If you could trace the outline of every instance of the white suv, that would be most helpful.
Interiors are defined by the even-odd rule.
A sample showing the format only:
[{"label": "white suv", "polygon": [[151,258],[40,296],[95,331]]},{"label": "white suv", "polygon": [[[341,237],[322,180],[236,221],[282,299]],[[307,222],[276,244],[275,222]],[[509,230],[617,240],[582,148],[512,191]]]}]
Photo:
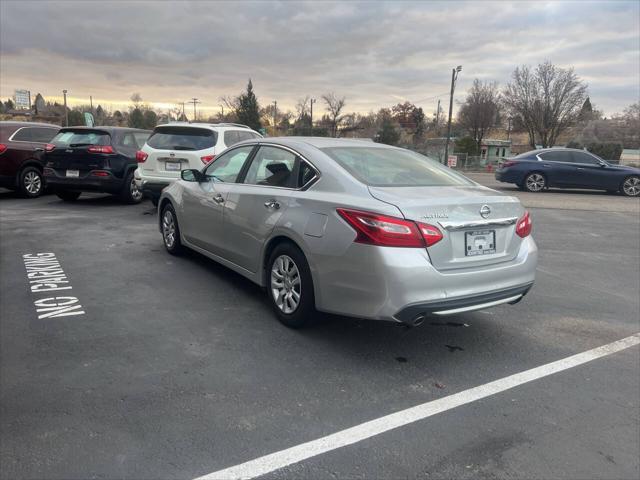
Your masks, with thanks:
[{"label": "white suv", "polygon": [[180,178],[180,171],[186,169],[200,169],[211,161],[226,148],[241,141],[263,137],[258,133],[244,125],[228,123],[215,124],[199,123],[185,123],[181,122],[157,126],[141,150],[137,152],[136,157],[138,164],[138,168],[135,173],[135,177],[138,188],[156,204],[163,188]]}]

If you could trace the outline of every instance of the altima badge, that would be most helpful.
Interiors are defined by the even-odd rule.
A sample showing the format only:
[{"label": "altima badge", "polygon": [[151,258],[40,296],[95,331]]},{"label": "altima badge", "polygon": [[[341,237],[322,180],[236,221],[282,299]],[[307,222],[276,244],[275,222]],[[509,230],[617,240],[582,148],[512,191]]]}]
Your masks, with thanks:
[{"label": "altima badge", "polygon": [[490,215],[491,211],[491,208],[487,205],[483,205],[480,210],[479,212],[482,217],[482,218],[486,218]]},{"label": "altima badge", "polygon": [[425,215],[420,218],[425,220],[429,219],[446,219],[448,218],[448,214],[443,212],[438,212],[436,213],[430,213]]}]

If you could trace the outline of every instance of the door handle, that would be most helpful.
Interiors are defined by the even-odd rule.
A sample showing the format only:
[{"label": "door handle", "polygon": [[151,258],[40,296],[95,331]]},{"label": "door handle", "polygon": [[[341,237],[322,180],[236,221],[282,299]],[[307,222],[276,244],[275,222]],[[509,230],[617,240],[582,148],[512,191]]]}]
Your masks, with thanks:
[{"label": "door handle", "polygon": [[34,152],[44,152],[44,148],[36,147],[35,149],[34,147]]},{"label": "door handle", "polygon": [[584,168],[582,167],[577,167],[577,170],[584,170]]},{"label": "door handle", "polygon": [[551,165],[547,164],[542,165],[545,167],[551,167]]},{"label": "door handle", "polygon": [[218,194],[213,199],[216,203],[221,204],[223,204],[225,200],[224,199],[222,195]]},{"label": "door handle", "polygon": [[276,210],[280,208],[280,203],[274,199],[273,199],[264,203],[264,206],[267,208],[272,209],[270,208],[276,209]]}]

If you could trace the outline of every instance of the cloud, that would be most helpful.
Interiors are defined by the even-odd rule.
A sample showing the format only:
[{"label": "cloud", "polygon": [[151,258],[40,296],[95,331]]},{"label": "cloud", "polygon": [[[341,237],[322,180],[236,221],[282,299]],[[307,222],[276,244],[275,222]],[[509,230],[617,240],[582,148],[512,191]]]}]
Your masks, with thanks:
[{"label": "cloud", "polygon": [[10,96],[15,88],[25,88],[55,97],[66,87],[73,98],[98,98],[122,104],[136,91],[148,102],[173,103],[197,96],[205,108],[217,108],[219,96],[239,93],[250,76],[263,105],[275,99],[285,108],[292,108],[298,98],[332,91],[346,96],[349,110],[365,111],[391,105],[400,97],[412,100],[431,98],[422,105],[428,111],[435,108],[437,96],[448,90],[451,68],[462,63],[458,92],[467,88],[475,77],[506,83],[516,65],[538,63],[547,59],[562,66],[572,66],[589,84],[593,102],[610,114],[638,100],[640,45],[640,8],[638,2],[389,2],[326,2],[310,3],[280,2],[21,2],[4,0],[0,4],[0,96]]}]

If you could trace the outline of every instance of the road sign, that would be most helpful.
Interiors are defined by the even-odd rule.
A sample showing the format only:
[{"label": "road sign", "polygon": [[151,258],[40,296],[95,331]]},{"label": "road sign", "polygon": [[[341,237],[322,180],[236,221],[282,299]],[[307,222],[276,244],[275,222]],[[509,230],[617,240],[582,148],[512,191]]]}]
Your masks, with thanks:
[{"label": "road sign", "polygon": [[448,166],[451,168],[457,167],[457,162],[458,156],[456,155],[449,155],[448,158]]}]

